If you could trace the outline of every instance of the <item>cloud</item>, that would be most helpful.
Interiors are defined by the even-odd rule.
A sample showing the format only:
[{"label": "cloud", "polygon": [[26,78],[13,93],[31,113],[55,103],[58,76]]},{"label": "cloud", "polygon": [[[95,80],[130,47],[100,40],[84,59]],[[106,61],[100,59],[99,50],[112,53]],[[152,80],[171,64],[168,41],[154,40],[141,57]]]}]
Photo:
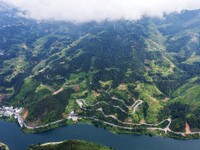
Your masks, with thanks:
[{"label": "cloud", "polygon": [[0,0],[0,2],[3,2],[11,6],[19,9],[26,12],[26,17],[28,17],[39,20],[44,20],[48,19],[59,20],[74,21],[78,22],[97,21],[101,21],[106,19],[111,20],[116,20],[121,18],[131,20],[139,19],[145,15],[153,17],[162,17],[164,13],[179,12],[184,9],[189,9],[187,10],[196,9],[200,9],[200,0]]}]

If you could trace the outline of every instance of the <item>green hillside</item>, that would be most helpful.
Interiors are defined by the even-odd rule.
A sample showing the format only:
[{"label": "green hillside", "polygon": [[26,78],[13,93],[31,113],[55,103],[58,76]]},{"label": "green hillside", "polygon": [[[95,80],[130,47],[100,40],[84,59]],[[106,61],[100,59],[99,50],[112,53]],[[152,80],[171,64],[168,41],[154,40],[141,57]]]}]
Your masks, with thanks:
[{"label": "green hillside", "polygon": [[28,150],[87,150],[85,149],[90,150],[110,150],[112,149],[101,145],[99,145],[97,144],[84,141],[76,140],[68,140],[70,141],[65,141],[61,143],[57,144],[41,145],[34,145],[29,147]]},{"label": "green hillside", "polygon": [[[82,121],[92,121],[95,125],[99,125],[109,127],[112,131],[125,130],[129,130],[141,133],[149,130],[153,132],[162,128],[161,133],[167,131],[171,133],[185,132],[185,123],[189,124],[191,131],[200,131],[199,119],[200,107],[199,103],[200,97],[200,45],[199,10],[193,11],[184,11],[179,14],[174,13],[165,16],[165,19],[158,19],[146,18],[136,21],[128,21],[124,20],[116,21],[107,21],[99,23],[92,22],[81,24],[75,24],[63,22],[37,22],[23,18],[7,22],[5,19],[5,23],[10,25],[0,29],[0,101],[2,105],[7,105],[17,107],[23,107],[24,111],[21,115],[28,124],[34,127],[67,118],[70,112],[75,111],[76,115],[82,118]],[[2,19],[5,12],[0,12]],[[165,127],[169,123],[169,128]]]}]

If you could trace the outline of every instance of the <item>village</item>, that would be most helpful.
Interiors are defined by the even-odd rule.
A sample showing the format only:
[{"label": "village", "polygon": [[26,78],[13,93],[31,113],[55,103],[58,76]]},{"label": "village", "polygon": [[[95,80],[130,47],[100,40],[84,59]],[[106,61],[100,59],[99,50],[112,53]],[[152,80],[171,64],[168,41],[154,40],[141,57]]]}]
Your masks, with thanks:
[{"label": "village", "polygon": [[10,117],[14,116],[14,117],[18,122],[21,127],[23,127],[24,123],[24,121],[22,117],[21,118],[20,114],[23,110],[23,108],[14,108],[13,106],[7,107],[3,106],[1,107],[0,108],[0,117]]},{"label": "village", "polygon": [[[55,124],[60,122],[64,120],[64,119],[59,120],[45,125],[41,125],[36,127],[32,127],[26,124],[26,123],[22,117],[21,118],[20,113],[22,113],[24,109],[22,107],[20,108],[14,108],[13,106],[7,107],[3,106],[1,107],[0,108],[0,118],[3,117],[9,118],[10,117],[14,116],[14,117],[17,121],[19,123],[20,127],[24,127],[29,129],[33,129],[47,127],[47,126]],[[76,123],[77,122],[78,122],[79,117],[76,115],[74,111],[73,110],[70,114],[69,112],[67,119],[71,120]]]}]

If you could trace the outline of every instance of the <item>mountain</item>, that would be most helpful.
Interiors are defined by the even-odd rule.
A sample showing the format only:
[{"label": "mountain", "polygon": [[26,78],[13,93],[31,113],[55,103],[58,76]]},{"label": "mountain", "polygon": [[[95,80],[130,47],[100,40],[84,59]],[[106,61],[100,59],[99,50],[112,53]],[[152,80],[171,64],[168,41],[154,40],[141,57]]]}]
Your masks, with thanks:
[{"label": "mountain", "polygon": [[[199,120],[200,106],[200,46],[199,42],[200,38],[200,10],[188,11],[184,11],[167,15],[162,19],[145,17],[140,20],[136,21],[121,20],[117,21],[105,21],[100,23],[92,22],[81,24],[75,24],[66,22],[44,21],[37,21],[24,18],[15,15],[17,10],[0,10],[0,58],[0,100],[2,104],[17,107],[23,107],[24,111],[21,115],[30,126],[34,126],[50,123],[67,117],[73,111],[84,120],[92,120],[94,124],[102,124],[108,126],[112,126],[111,130],[116,130],[121,129],[142,132],[148,128],[150,133],[159,130],[173,134],[198,132],[200,128]],[[187,126],[190,130],[185,130]]]}]

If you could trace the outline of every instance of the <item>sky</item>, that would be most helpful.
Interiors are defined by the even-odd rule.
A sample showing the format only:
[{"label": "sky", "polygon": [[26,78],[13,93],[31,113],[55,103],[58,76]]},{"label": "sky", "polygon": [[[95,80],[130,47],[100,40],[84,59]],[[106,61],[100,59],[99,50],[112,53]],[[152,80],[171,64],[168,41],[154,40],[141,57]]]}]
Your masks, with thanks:
[{"label": "sky", "polygon": [[26,12],[26,17],[39,20],[59,20],[75,22],[101,21],[105,20],[116,20],[120,19],[135,20],[139,19],[144,16],[157,17],[162,17],[164,13],[179,12],[186,9],[191,10],[196,9],[200,9],[200,0],[0,0],[0,4],[3,2],[13,7],[15,7],[25,12]]}]

